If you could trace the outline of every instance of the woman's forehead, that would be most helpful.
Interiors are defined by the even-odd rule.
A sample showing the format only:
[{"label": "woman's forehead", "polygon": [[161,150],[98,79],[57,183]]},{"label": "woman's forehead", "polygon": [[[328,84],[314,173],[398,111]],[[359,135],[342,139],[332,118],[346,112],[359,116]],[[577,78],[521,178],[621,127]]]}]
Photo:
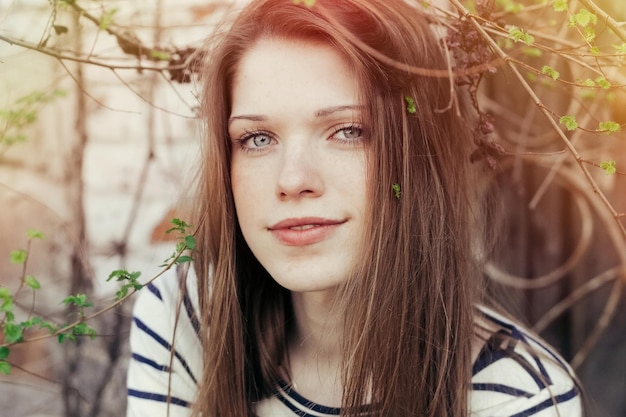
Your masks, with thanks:
[{"label": "woman's forehead", "polygon": [[271,112],[288,112],[296,108],[313,112],[332,107],[357,105],[359,100],[359,85],[350,67],[344,57],[328,44],[316,42],[271,38],[261,40],[253,45],[242,57],[236,70],[231,89],[233,108],[231,114],[247,113],[261,108]]}]

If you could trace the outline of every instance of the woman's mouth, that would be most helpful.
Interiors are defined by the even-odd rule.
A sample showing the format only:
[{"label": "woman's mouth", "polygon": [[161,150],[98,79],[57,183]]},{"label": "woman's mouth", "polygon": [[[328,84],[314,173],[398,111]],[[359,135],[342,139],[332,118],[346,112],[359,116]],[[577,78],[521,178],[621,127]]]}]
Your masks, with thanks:
[{"label": "woman's mouth", "polygon": [[282,244],[288,246],[305,246],[314,244],[322,241],[328,238],[343,224],[348,220],[339,220],[315,218],[299,218],[297,219],[287,219],[279,222],[272,226],[268,229],[277,240]]}]

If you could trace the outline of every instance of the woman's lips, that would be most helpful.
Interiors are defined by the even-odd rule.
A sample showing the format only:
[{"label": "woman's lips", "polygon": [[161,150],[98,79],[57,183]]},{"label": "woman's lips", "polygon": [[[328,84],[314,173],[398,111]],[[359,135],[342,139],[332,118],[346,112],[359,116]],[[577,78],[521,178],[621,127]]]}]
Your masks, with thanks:
[{"label": "woman's lips", "polygon": [[298,219],[287,219],[279,222],[272,226],[268,229],[277,240],[281,243],[288,246],[303,246],[315,244],[325,239],[347,220],[336,220],[320,218],[300,218]]}]

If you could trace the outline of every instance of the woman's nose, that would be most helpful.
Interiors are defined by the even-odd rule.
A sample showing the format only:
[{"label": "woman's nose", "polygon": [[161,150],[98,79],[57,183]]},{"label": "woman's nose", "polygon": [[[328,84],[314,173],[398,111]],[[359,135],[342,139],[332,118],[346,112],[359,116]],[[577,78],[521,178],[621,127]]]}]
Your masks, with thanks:
[{"label": "woman's nose", "polygon": [[276,186],[276,194],[279,199],[284,200],[298,198],[317,197],[323,193],[322,166],[316,155],[317,154],[312,147],[301,144],[287,145],[281,157]]}]

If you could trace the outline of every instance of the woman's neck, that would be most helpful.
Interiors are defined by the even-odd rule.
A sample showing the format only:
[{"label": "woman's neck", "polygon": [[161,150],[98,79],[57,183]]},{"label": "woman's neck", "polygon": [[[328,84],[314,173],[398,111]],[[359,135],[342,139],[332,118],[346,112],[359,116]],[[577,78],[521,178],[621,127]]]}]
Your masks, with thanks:
[{"label": "woman's neck", "polygon": [[325,292],[312,292],[310,293],[292,293],[292,298],[295,317],[295,331],[291,342],[300,351],[323,358],[341,356],[341,344],[343,325],[342,316],[339,312],[332,296]]},{"label": "woman's neck", "polygon": [[341,364],[343,356],[341,350],[343,324],[341,316],[332,298],[328,293],[319,293],[293,293],[292,297],[296,323],[295,331],[289,343],[289,359],[291,375],[291,382],[299,393],[308,399],[327,406],[340,406],[342,389],[341,384]]}]

